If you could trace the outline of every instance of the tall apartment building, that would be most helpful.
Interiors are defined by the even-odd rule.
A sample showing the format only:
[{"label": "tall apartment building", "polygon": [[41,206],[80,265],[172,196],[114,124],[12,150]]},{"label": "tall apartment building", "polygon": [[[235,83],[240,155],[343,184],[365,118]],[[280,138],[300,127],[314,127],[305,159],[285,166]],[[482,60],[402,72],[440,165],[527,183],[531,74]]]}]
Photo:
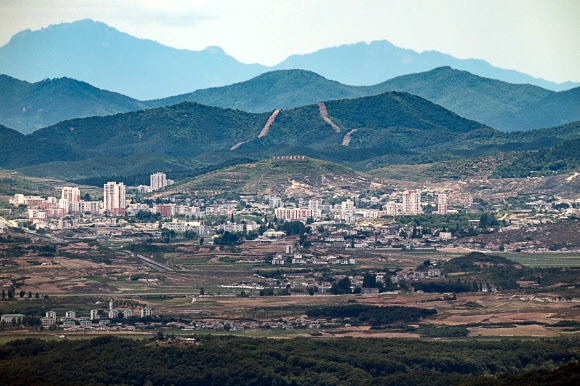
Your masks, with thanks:
[{"label": "tall apartment building", "polygon": [[438,194],[438,206],[437,213],[441,215],[447,214],[447,195],[442,193]]},{"label": "tall apartment building", "polygon": [[322,213],[320,209],[315,210],[311,209],[301,208],[275,208],[275,214],[278,219],[289,220],[305,220],[309,218],[319,219],[322,217]]},{"label": "tall apartment building", "polygon": [[402,205],[401,203],[397,203],[393,201],[392,201],[387,202],[383,207],[383,208],[388,216],[394,216],[402,214]]},{"label": "tall apartment building", "polygon": [[77,203],[81,201],[79,188],[75,187],[63,187],[62,190],[61,199],[67,199],[69,204]]},{"label": "tall apartment building", "polygon": [[403,214],[408,215],[422,214],[421,201],[421,192],[418,190],[407,190],[403,195]]},{"label": "tall apartment building", "polygon": [[124,183],[109,182],[104,185],[104,211],[116,216],[125,214],[126,204],[126,191]]},{"label": "tall apartment building", "polygon": [[317,199],[310,199],[308,203],[308,209],[314,210],[318,210],[321,209],[322,203],[322,201]]},{"label": "tall apartment building", "polygon": [[347,199],[347,200],[341,203],[341,210],[344,212],[349,211],[353,211],[354,209],[354,203],[351,199]]},{"label": "tall apartment building", "polygon": [[168,185],[166,177],[166,174],[162,172],[158,172],[153,174],[150,176],[150,187],[151,191],[162,189]]}]

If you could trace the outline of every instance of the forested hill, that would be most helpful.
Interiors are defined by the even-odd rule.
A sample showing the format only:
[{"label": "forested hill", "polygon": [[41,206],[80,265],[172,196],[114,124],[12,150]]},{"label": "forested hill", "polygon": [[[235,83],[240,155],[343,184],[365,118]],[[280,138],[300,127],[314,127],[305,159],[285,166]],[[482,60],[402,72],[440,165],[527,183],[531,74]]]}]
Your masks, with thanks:
[{"label": "forested hill", "polygon": [[369,94],[366,87],[349,86],[325,78],[313,72],[302,70],[279,70],[262,74],[247,81],[225,86],[198,90],[191,93],[145,102],[152,107],[166,106],[187,101],[196,102],[217,107],[238,109],[250,112],[264,112],[276,109],[288,109],[330,100],[345,99],[377,94],[381,93],[374,90]]},{"label": "forested hill", "polygon": [[[227,153],[222,157],[230,157],[249,152],[255,157],[269,149],[300,148],[333,152],[336,147],[337,161],[341,159],[341,152],[348,148],[363,149],[378,148],[386,151],[409,150],[422,150],[434,147],[454,146],[465,138],[489,137],[497,132],[476,122],[470,121],[421,98],[405,93],[385,93],[377,96],[328,102],[324,105],[312,105],[280,112],[264,130],[271,113],[254,114],[241,111],[207,106],[188,102],[173,106],[102,117],[95,117],[66,121],[21,137],[10,134],[20,139],[23,149],[16,152],[9,148],[5,151],[3,167],[13,168],[56,161],[75,161],[97,157],[123,157],[145,152],[156,153],[171,157],[194,158],[206,153],[221,151]],[[349,143],[344,142],[348,133]]]},{"label": "forested hill", "polygon": [[516,262],[501,256],[488,255],[478,252],[473,252],[466,255],[452,259],[448,261],[444,262],[442,266],[445,272],[471,272],[475,270],[480,270],[482,266],[486,268],[495,267],[520,267],[522,266]]},{"label": "forested hill", "polygon": [[445,66],[426,72],[401,76],[371,87],[371,92],[404,91],[425,98],[469,119],[475,120],[502,131],[527,130],[561,125],[567,123],[580,120],[580,88],[559,92],[550,91],[537,86],[526,84],[513,84],[474,75],[466,71],[460,71]]},{"label": "forested hill", "polygon": [[468,72],[445,67],[440,67],[430,71],[401,76],[373,86],[348,86],[325,78],[312,72],[300,70],[290,70],[269,72],[247,81],[227,86],[195,91],[191,93],[163,99],[145,102],[153,107],[164,106],[186,101],[191,101],[226,108],[234,108],[252,112],[263,112],[281,108],[292,108],[324,101],[375,95],[390,91],[407,92],[424,98],[466,118],[480,122],[502,131],[527,130],[560,125],[574,121],[580,120],[580,88],[557,92],[526,84],[513,84],[474,75]]},{"label": "forested hill", "polygon": [[101,117],[94,117],[65,121],[25,136],[7,128],[0,129],[0,140],[7,144],[0,156],[0,167],[11,169],[27,167],[26,172],[32,175],[70,178],[70,170],[74,170],[75,178],[102,176],[110,169],[125,176],[153,172],[161,166],[168,166],[175,171],[206,170],[214,165],[231,165],[240,162],[255,161],[277,155],[302,155],[340,163],[365,171],[395,163],[422,163],[497,153],[501,151],[545,148],[575,137],[577,126],[573,124],[560,128],[538,130],[527,133],[503,133],[476,122],[465,119],[420,97],[405,93],[391,92],[374,96],[325,102],[293,109],[257,114],[187,102],[172,106]]},{"label": "forested hill", "polygon": [[168,106],[188,101],[216,107],[229,108],[258,113],[270,112],[276,109],[289,109],[314,104],[321,101],[339,100],[377,95],[389,91],[399,91],[417,95],[471,120],[477,121],[502,131],[523,130],[561,125],[573,121],[580,120],[580,88],[559,92],[549,91],[536,86],[512,84],[480,77],[448,67],[441,67],[431,71],[398,77],[374,86],[350,86],[329,80],[313,72],[301,70],[282,70],[265,73],[247,81],[226,86],[200,90],[168,98],[141,102],[122,95],[98,89],[86,83],[66,78],[46,80],[32,84],[6,76],[0,76],[0,123],[25,133],[69,119],[92,116],[101,116],[149,108]]},{"label": "forested hill", "polygon": [[77,118],[108,115],[147,108],[146,104],[120,94],[99,89],[83,82],[68,78],[48,79],[35,83],[26,82],[4,75],[0,75],[0,123],[24,133],[30,133],[41,128],[49,126],[68,119]]},{"label": "forested hill", "polygon": [[[571,363],[578,359],[577,341],[572,338],[567,339],[487,340],[443,340],[352,338],[312,339],[306,338],[284,339],[249,338],[204,335],[196,337],[196,343],[191,345],[118,338],[107,336],[91,339],[51,340],[30,339],[8,342],[0,346],[0,378],[6,385],[76,385],[80,384],[109,385],[329,385],[343,384],[356,385],[416,385],[427,384],[437,386],[459,385],[471,382],[475,385],[539,385],[550,384],[573,385],[578,379],[573,372],[579,367],[572,364],[553,374],[537,371]],[[529,374],[518,377],[512,376],[531,369],[536,371],[537,382]],[[495,378],[503,374],[512,374],[511,377]]]}]

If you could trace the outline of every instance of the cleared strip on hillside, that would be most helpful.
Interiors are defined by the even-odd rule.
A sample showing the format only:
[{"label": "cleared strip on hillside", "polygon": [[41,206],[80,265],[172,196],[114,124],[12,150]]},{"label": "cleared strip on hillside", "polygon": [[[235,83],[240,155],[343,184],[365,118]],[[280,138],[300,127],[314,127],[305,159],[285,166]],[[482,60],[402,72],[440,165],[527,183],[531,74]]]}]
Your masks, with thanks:
[{"label": "cleared strip on hillside", "polygon": [[264,127],[261,131],[257,138],[260,138],[265,137],[268,133],[270,127],[274,121],[276,117],[280,111],[280,109],[276,109],[268,119]]},{"label": "cleared strip on hillside", "polygon": [[321,102],[318,104],[321,117],[325,120],[325,122],[329,124],[337,133],[341,130],[328,116],[327,110],[325,104]]},{"label": "cleared strip on hillside", "polygon": [[248,139],[247,141],[243,141],[236,144],[232,146],[229,150],[231,151],[235,150],[242,145],[250,141]]},{"label": "cleared strip on hillside", "polygon": [[344,137],[343,136],[342,146],[349,146],[350,141],[351,139],[351,135],[357,131],[357,129],[353,129],[346,133]]}]

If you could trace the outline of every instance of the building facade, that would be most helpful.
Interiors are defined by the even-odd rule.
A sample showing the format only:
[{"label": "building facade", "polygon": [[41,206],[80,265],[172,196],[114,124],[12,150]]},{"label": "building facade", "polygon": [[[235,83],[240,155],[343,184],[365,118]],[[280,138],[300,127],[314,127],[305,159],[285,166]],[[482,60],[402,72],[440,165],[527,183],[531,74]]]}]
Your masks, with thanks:
[{"label": "building facade", "polygon": [[441,215],[447,214],[447,195],[445,194],[440,193],[439,195],[438,193],[438,209],[437,213]]},{"label": "building facade", "polygon": [[421,192],[418,190],[407,190],[403,195],[403,214],[408,215],[414,215],[422,213],[421,202]]},{"label": "building facade", "polygon": [[124,183],[109,182],[104,185],[104,211],[110,214],[117,216],[121,216],[125,215],[126,205],[126,189]]},{"label": "building facade", "polygon": [[150,190],[153,191],[165,188],[167,185],[167,179],[165,173],[159,172],[155,173],[150,176]]}]

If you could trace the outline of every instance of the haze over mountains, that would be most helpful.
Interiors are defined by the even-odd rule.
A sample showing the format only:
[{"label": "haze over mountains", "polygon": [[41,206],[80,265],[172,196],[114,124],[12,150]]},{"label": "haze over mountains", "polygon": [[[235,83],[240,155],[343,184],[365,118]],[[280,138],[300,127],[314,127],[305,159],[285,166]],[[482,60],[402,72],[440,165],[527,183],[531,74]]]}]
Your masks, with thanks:
[{"label": "haze over mountains", "polygon": [[292,56],[276,66],[268,67],[257,64],[244,64],[229,56],[218,47],[209,47],[202,51],[177,50],[149,40],[139,39],[118,31],[102,23],[89,20],[54,25],[37,31],[25,30],[15,35],[8,44],[0,48],[0,73],[31,82],[35,82],[48,78],[68,77],[87,82],[96,87],[116,92],[142,100],[166,97],[190,92],[194,90],[225,85],[246,80],[265,72],[278,69],[301,69],[313,71],[329,79],[353,85],[368,85],[375,84],[400,75],[429,70],[442,66],[448,66],[482,76],[514,83],[528,83],[555,90],[565,90],[579,85],[569,82],[559,85],[510,70],[498,69],[481,60],[463,60],[433,51],[420,53],[396,47],[385,41],[347,45],[325,49],[309,54]]},{"label": "haze over mountains", "polygon": [[0,123],[23,133],[29,133],[40,128],[52,125],[67,119],[106,115],[149,108],[167,106],[184,102],[196,102],[207,105],[259,113],[298,107],[325,101],[376,95],[388,91],[401,91],[420,96],[444,107],[466,118],[475,120],[502,131],[524,130],[557,126],[580,119],[580,88],[559,92],[550,91],[536,86],[512,84],[473,75],[467,72],[443,67],[423,73],[401,76],[373,86],[348,86],[306,70],[281,70],[265,73],[247,81],[221,87],[206,89],[163,99],[142,102],[122,95],[101,90],[85,83],[66,78],[41,81],[33,84],[0,75]]}]

